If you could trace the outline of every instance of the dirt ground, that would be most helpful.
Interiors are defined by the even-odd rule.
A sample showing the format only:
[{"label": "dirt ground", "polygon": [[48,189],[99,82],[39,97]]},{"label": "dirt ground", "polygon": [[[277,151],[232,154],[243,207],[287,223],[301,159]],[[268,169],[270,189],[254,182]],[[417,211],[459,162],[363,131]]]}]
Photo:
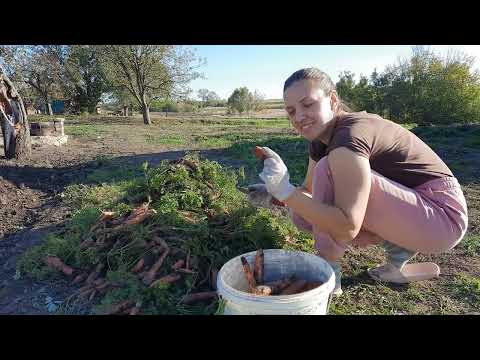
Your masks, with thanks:
[{"label": "dirt ground", "polygon": [[[56,301],[62,301],[73,291],[60,282],[48,284],[35,282],[30,279],[19,279],[15,276],[17,260],[22,253],[42,240],[46,234],[60,230],[64,223],[71,216],[69,208],[63,206],[59,195],[66,185],[82,180],[87,174],[98,166],[95,160],[100,156],[109,156],[136,155],[145,149],[130,146],[126,148],[125,143],[114,139],[92,142],[79,137],[70,137],[66,146],[57,147],[51,146],[33,147],[31,159],[22,162],[7,160],[3,157],[3,146],[0,146],[0,292],[0,314],[48,314],[45,298],[49,297]],[[149,160],[153,162],[161,161],[162,156],[145,155],[138,157],[137,161]],[[180,156],[180,153],[170,152],[162,157],[169,158]],[[0,136],[0,141],[3,145],[3,140]]]},{"label": "dirt ground", "polygon": [[[0,283],[0,314],[49,314],[46,304],[47,297],[59,302],[64,300],[75,291],[68,287],[66,282],[40,283],[27,278],[16,278],[16,263],[20,255],[33,246],[41,242],[48,233],[59,231],[71,215],[70,209],[62,204],[60,195],[64,187],[74,182],[81,182],[88,174],[99,166],[96,159],[107,156],[118,158],[120,167],[126,161],[138,165],[148,160],[153,166],[164,159],[173,159],[183,156],[185,152],[168,149],[157,144],[149,147],[142,145],[136,146],[114,137],[99,138],[94,141],[80,137],[70,136],[66,145],[60,147],[50,146],[33,147],[31,159],[25,161],[7,160],[3,157],[3,139],[0,135]],[[214,151],[207,151],[201,153],[211,159],[219,161],[221,157]],[[81,309],[76,313],[82,313]]]}]

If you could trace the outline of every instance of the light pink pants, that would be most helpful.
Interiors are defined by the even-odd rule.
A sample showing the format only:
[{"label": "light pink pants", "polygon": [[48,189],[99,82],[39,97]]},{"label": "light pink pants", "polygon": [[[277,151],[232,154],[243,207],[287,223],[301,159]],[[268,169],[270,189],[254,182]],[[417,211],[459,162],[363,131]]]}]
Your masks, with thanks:
[{"label": "light pink pants", "polygon": [[[351,244],[362,247],[387,241],[405,249],[426,254],[431,253],[439,253],[449,250],[458,244],[465,234],[468,223],[467,206],[462,190],[456,178],[435,179],[413,189],[404,186],[383,176],[372,170],[372,183],[364,221],[360,232]],[[329,261],[335,261],[342,257],[348,245],[337,242],[326,233],[317,231],[303,218],[291,211],[292,219],[298,228],[313,233],[316,248],[320,256]],[[327,158],[323,157],[317,164],[314,170],[312,185],[312,195],[313,199],[329,205],[334,205],[334,185]]]}]

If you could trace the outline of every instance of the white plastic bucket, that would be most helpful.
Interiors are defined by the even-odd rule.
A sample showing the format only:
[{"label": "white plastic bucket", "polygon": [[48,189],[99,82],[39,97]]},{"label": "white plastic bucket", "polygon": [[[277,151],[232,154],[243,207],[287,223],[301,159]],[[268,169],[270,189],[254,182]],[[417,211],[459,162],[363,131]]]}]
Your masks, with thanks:
[{"label": "white plastic bucket", "polygon": [[327,314],[330,295],[335,285],[335,274],[328,262],[318,256],[304,252],[275,249],[264,250],[264,281],[267,282],[293,275],[299,279],[304,279],[308,281],[322,281],[322,285],[316,288],[302,293],[290,295],[261,296],[248,293],[248,285],[244,274],[240,257],[244,255],[253,270],[255,251],[238,256],[225,263],[218,273],[217,280],[218,297],[224,301],[224,315],[323,315]]}]

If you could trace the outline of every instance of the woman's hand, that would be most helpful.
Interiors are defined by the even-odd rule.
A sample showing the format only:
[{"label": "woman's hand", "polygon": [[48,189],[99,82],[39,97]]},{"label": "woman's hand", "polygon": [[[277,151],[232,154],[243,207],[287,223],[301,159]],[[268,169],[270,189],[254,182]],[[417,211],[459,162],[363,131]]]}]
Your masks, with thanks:
[{"label": "woman's hand", "polygon": [[264,161],[264,166],[263,170],[259,175],[260,179],[264,182],[268,192],[274,196],[277,199],[281,201],[286,200],[295,190],[297,188],[290,183],[288,170],[280,156],[268,147],[262,147],[264,154],[268,157]]}]

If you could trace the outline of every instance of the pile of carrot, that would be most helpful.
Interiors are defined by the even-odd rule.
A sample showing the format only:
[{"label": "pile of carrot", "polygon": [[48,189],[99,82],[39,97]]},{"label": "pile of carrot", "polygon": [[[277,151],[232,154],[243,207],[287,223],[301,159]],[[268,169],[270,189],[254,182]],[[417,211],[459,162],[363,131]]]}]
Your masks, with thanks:
[{"label": "pile of carrot", "polygon": [[318,287],[324,283],[320,282],[314,282],[301,279],[296,279],[295,276],[291,276],[266,283],[264,281],[265,276],[264,271],[264,253],[262,249],[258,249],[256,253],[253,272],[248,262],[245,257],[241,257],[242,266],[248,285],[248,292],[253,294],[262,296],[283,295],[289,295],[296,294],[311,290]]},{"label": "pile of carrot", "polygon": [[[166,258],[177,253],[171,250],[164,238],[153,235],[146,245],[147,254],[138,260],[129,270],[138,277],[146,287],[152,288],[160,284],[171,284],[180,280],[187,274],[197,274],[196,269],[191,266],[190,253],[184,258],[177,259],[164,276],[158,275]],[[80,248],[96,247],[106,251],[123,245],[121,236],[117,236],[122,228],[129,225],[142,223],[156,211],[150,208],[148,203],[135,208],[128,216],[114,219],[114,212],[102,212],[96,223],[90,230],[89,234],[95,234],[95,237],[90,236],[80,244]],[[95,268],[86,271],[78,270],[66,265],[58,256],[48,256],[43,260],[47,266],[61,272],[72,280],[70,284],[80,286],[75,295],[91,302],[95,297],[105,295],[108,291],[122,286],[121,284],[106,280],[107,264],[101,261]],[[208,277],[210,281],[210,291],[203,291],[185,294],[179,303],[190,304],[212,300],[217,297],[216,286],[216,270],[212,269]],[[111,306],[105,314],[126,315],[134,315],[141,314],[142,303],[127,299]]]}]

